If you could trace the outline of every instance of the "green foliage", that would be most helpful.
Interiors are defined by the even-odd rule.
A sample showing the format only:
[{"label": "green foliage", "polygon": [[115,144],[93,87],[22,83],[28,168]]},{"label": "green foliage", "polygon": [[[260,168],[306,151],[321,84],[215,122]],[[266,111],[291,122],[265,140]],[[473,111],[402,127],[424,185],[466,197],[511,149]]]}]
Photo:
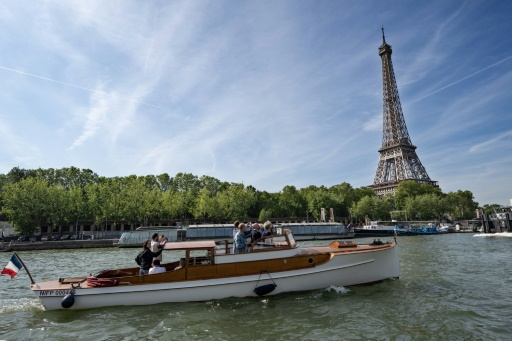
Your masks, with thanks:
[{"label": "green foliage", "polygon": [[195,204],[193,206],[192,213],[195,219],[204,219],[213,213],[214,205],[213,207],[214,200],[211,195],[210,189],[203,187],[199,192],[199,194],[195,200]]},{"label": "green foliage", "polygon": [[226,219],[233,221],[237,220],[241,221],[246,220],[249,207],[254,203],[256,197],[252,190],[247,188],[242,184],[233,183],[224,191],[220,192],[217,196],[220,209]]},{"label": "green foliage", "polygon": [[485,213],[493,213],[498,211],[499,212],[500,207],[501,209],[501,205],[497,204],[487,204],[482,207],[483,208]]},{"label": "green foliage", "polygon": [[[336,218],[352,215],[360,219],[382,220],[390,218],[389,211],[407,209],[409,217],[417,213],[422,219],[433,219],[449,213],[459,218],[472,218],[477,205],[470,191],[459,191],[444,195],[439,188],[419,184],[413,181],[400,183],[396,196],[389,196],[379,199],[370,187],[353,188],[349,183],[342,183],[328,188],[324,186],[311,186],[299,189],[293,186],[285,186],[281,192],[271,193],[238,183],[228,183],[209,176],[198,177],[189,173],[179,173],[173,178],[166,173],[158,175],[116,177],[110,178],[102,177],[88,169],[71,168],[26,170],[15,167],[7,174],[0,174],[0,211],[3,217],[13,222],[19,233],[31,235],[43,224],[53,226],[78,223],[85,220],[95,221],[98,228],[113,222],[125,221],[147,225],[155,220],[171,220],[186,221],[193,218],[213,222],[244,220],[257,217],[262,222],[273,217],[308,217],[320,220],[320,208],[333,208]],[[486,209],[491,210],[494,206],[488,205]]]},{"label": "green foliage", "polygon": [[326,220],[330,219],[329,218],[329,214],[328,210],[335,207],[339,204],[337,201],[335,196],[324,189],[321,188],[317,190],[309,192],[307,197],[308,207],[309,212],[311,212],[317,221],[321,221],[321,208],[326,208]]},{"label": "green foliage", "polygon": [[457,192],[450,192],[446,194],[446,199],[445,199],[447,211],[449,213],[457,219],[470,219],[476,216],[476,210],[478,207],[478,203],[474,201],[474,198],[472,192],[467,190],[465,191],[458,190]]},{"label": "green foliage", "polygon": [[294,186],[285,186],[282,191],[278,201],[278,207],[281,217],[300,217],[305,215],[307,205],[306,201],[300,194]]},{"label": "green foliage", "polygon": [[394,201],[396,209],[401,210],[405,209],[405,202],[406,198],[412,197],[413,198],[419,195],[428,194],[432,194],[440,196],[442,195],[442,191],[439,187],[435,187],[427,184],[420,184],[413,180],[407,180],[399,183],[396,193],[394,197]]},{"label": "green foliage", "polygon": [[264,209],[262,209],[259,215],[258,220],[258,221],[263,223],[270,219],[272,215],[271,212]]},{"label": "green foliage", "polygon": [[435,194],[429,193],[431,194],[425,194],[419,195],[415,197],[409,197],[405,199],[405,208],[408,213],[410,218],[414,218],[420,220],[427,220],[440,219],[443,214],[446,213],[445,206],[446,208],[444,199],[440,196]]},{"label": "green foliage", "polygon": [[3,188],[3,212],[7,215],[9,219],[15,223],[15,228],[18,233],[24,235],[31,235],[35,233],[43,220],[46,218],[53,218],[48,210],[53,199],[48,196],[48,185],[47,181],[36,178],[28,178],[18,179],[17,182],[9,183]]},{"label": "green foliage", "polygon": [[391,206],[389,201],[381,199],[374,195],[372,196],[365,196],[360,200],[352,205],[352,215],[357,218],[361,220],[369,221],[376,220],[389,220],[390,216]]},{"label": "green foliage", "polygon": [[364,186],[362,187],[361,187],[354,189],[354,196],[353,203],[356,203],[364,197],[369,196],[367,197],[371,197],[375,196],[375,192],[371,188]]}]

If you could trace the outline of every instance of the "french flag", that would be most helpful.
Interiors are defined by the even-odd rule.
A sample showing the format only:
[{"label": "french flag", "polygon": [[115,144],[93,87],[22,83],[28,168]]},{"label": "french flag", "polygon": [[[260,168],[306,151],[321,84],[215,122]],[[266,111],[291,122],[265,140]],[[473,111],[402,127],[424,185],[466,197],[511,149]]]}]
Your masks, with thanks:
[{"label": "french flag", "polygon": [[1,271],[1,274],[11,275],[11,279],[15,277],[16,275],[23,267],[20,262],[16,255],[12,255],[10,260],[6,267]]}]

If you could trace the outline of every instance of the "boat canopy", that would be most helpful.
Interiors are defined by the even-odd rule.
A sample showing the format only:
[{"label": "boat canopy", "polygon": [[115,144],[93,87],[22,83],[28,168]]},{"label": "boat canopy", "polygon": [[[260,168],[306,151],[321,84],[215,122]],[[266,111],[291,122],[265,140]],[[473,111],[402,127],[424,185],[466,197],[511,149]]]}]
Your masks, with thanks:
[{"label": "boat canopy", "polygon": [[207,240],[209,241],[196,241],[176,242],[178,243],[171,242],[167,242],[164,247],[163,249],[166,250],[200,250],[211,249],[216,247],[216,243],[212,240]]}]

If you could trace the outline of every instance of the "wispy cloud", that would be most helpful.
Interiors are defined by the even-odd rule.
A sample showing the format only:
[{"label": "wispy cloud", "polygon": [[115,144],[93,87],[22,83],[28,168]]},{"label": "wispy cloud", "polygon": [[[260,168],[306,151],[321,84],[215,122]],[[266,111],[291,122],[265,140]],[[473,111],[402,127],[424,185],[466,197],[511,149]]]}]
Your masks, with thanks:
[{"label": "wispy cloud", "polygon": [[5,67],[0,65],[0,69],[13,72],[27,76],[59,84],[79,89],[93,93],[102,95],[115,97],[124,101],[136,103],[153,107],[157,108],[161,108],[161,107],[147,103],[142,102],[133,100],[133,99],[121,97],[121,96],[103,91],[88,88],[60,81],[46,77],[41,76],[26,72]]},{"label": "wispy cloud", "polygon": [[495,147],[499,144],[509,147],[512,145],[512,140],[508,141],[502,141],[509,137],[512,137],[512,130],[510,130],[503,133],[502,133],[495,137],[488,139],[487,141],[476,144],[470,148],[469,147],[469,152],[471,153],[484,152],[492,148],[497,148]]},{"label": "wispy cloud", "polygon": [[[0,9],[4,27],[0,44],[4,53],[0,61],[0,126],[11,132],[0,147],[0,171],[7,172],[14,161],[25,167],[59,167],[72,165],[89,168],[105,176],[136,174],[191,172],[252,185],[261,190],[280,190],[286,185],[330,185],[349,180],[354,186],[371,184],[377,163],[382,129],[382,84],[378,47],[381,42],[380,23],[386,26],[386,40],[394,48],[393,59],[409,131],[429,172],[447,183],[463,184],[472,181],[473,167],[453,171],[469,156],[476,163],[494,155],[496,146],[502,151],[512,129],[509,93],[512,77],[506,32],[512,29],[505,2],[489,6],[475,2],[453,3],[440,1],[391,7],[389,2],[371,4],[339,2],[327,2],[321,5],[305,2],[216,1],[212,2],[60,1],[50,0],[40,4],[17,3]],[[443,157],[444,149],[453,156]],[[483,186],[473,188],[484,193]],[[494,165],[505,170],[505,164]]]},{"label": "wispy cloud", "polygon": [[446,89],[466,80],[478,74],[498,65],[503,63],[508,60],[512,58],[512,55],[511,55],[495,63],[481,69],[469,75],[451,83],[427,94],[417,99],[416,99],[409,103],[412,104],[422,100],[435,94]]}]

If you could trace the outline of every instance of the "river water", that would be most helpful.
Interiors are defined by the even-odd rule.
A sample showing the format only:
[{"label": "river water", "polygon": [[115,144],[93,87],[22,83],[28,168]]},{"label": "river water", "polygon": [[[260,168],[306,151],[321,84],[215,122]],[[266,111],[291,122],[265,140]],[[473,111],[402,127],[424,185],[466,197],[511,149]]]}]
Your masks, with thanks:
[{"label": "river water", "polygon": [[[80,311],[44,311],[39,301],[30,291],[28,277],[23,269],[12,281],[8,276],[0,276],[0,340],[143,340],[147,339],[174,340],[391,340],[512,340],[512,238],[489,238],[475,237],[471,234],[448,234],[446,235],[399,237],[401,270],[401,278],[371,285],[344,288],[331,287],[321,290],[285,294],[262,298],[234,298],[204,302],[103,308]],[[38,251],[19,253],[36,281],[83,275],[102,269],[133,266],[138,249],[108,249]],[[8,263],[11,253],[2,253],[0,257],[0,267]],[[324,242],[302,242],[302,244],[318,245]],[[356,239],[360,244],[369,239]]]}]

